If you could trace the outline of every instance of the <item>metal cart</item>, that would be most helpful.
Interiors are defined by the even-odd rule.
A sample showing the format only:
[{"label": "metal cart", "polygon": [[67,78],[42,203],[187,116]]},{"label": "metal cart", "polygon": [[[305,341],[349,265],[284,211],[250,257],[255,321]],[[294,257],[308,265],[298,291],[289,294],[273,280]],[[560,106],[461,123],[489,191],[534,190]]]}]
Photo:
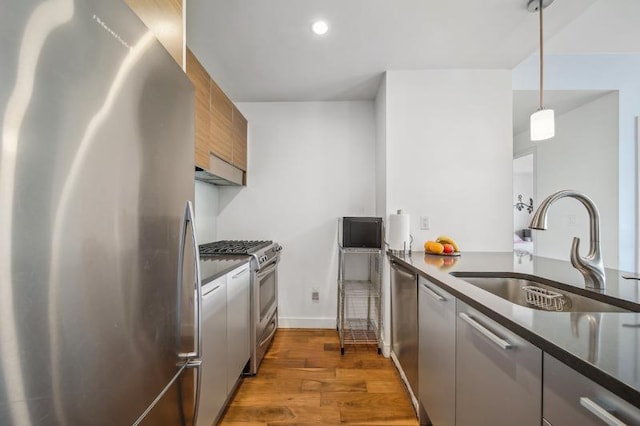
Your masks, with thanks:
[{"label": "metal cart", "polygon": [[[358,248],[344,248],[339,245],[338,299],[337,327],[340,339],[341,354],[344,354],[345,344],[376,344],[378,348],[378,354],[382,353],[381,346],[381,291],[383,260],[383,253],[381,249]],[[352,279],[352,268],[358,257],[361,261],[363,256],[368,258],[368,276],[363,279]]]}]

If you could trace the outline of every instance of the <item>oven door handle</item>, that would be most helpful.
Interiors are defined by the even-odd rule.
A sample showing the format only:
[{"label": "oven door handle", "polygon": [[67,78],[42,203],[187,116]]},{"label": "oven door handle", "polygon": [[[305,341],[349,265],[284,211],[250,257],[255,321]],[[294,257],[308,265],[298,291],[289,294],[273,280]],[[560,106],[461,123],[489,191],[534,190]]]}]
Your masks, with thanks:
[{"label": "oven door handle", "polygon": [[276,270],[279,260],[275,260],[271,265],[267,267],[259,270],[258,269],[257,276],[260,279],[266,275],[267,275]]},{"label": "oven door handle", "polygon": [[277,327],[275,326],[276,320],[275,315],[274,318],[270,321],[270,325],[273,325],[273,329],[266,338],[265,338],[260,342],[258,346],[261,347],[265,345],[266,343],[270,341],[275,334],[277,330]]}]

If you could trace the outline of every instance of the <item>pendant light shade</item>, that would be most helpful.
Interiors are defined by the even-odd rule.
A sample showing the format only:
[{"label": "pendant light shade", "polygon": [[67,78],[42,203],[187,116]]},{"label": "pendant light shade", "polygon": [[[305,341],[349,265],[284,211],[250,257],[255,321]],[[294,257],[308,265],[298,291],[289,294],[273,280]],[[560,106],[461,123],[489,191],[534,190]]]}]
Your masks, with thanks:
[{"label": "pendant light shade", "polygon": [[532,141],[539,141],[549,139],[555,137],[555,127],[554,110],[550,109],[541,109],[532,114],[530,118],[530,137]]},{"label": "pendant light shade", "polygon": [[554,0],[530,0],[528,4],[528,10],[532,12],[539,12],[539,18],[540,59],[539,82],[539,109],[530,116],[530,139],[533,141],[541,141],[555,137],[555,119],[553,110],[544,108],[544,87],[543,83],[544,79],[544,66],[543,21],[543,9],[552,3]]}]

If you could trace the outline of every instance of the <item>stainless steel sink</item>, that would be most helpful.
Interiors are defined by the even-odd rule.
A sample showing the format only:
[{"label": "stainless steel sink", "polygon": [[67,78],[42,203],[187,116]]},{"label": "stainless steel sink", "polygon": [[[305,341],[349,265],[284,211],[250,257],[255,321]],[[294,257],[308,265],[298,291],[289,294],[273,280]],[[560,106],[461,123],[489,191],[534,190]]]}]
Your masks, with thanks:
[{"label": "stainless steel sink", "polygon": [[[513,303],[530,308],[544,310],[568,312],[631,312],[629,310],[587,297],[566,291],[534,280],[523,278],[499,277],[490,277],[486,276],[478,277],[467,277],[455,274],[461,279],[498,296]],[[552,296],[558,299],[561,297],[562,301],[561,306],[553,306],[544,308],[533,305],[527,302],[526,293],[523,287],[533,287],[532,292],[552,292],[562,296]]]}]

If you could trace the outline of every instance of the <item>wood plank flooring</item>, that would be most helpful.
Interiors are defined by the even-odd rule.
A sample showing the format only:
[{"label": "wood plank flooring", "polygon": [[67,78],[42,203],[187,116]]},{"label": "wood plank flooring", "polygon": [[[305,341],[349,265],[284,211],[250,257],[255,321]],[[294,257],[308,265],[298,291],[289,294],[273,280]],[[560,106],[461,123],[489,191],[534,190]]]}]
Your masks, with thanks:
[{"label": "wood plank flooring", "polygon": [[418,422],[406,390],[391,360],[379,355],[375,346],[350,345],[345,347],[345,354],[341,356],[338,336],[336,330],[279,329],[271,346],[263,361],[257,376],[244,378],[219,425],[257,426],[324,425],[348,424],[372,426],[376,425],[417,426]]}]

